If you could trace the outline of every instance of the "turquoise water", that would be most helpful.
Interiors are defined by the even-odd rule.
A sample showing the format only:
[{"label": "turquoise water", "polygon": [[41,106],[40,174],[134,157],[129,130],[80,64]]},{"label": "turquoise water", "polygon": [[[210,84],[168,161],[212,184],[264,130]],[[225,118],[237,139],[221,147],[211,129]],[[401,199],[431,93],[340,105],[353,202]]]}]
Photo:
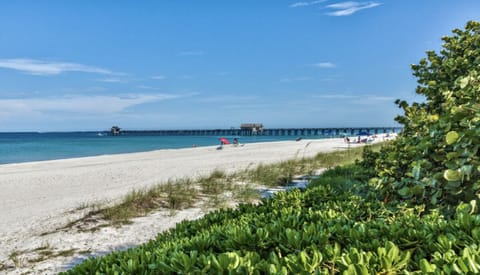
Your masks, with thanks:
[{"label": "turquoise water", "polygon": [[[194,146],[203,146],[220,145],[219,136],[111,136],[106,133],[88,132],[70,132],[68,133],[0,133],[0,164],[59,159],[100,155],[149,151],[161,149],[188,148]],[[287,140],[295,140],[296,137],[290,136],[256,136],[252,137],[237,137],[241,143],[264,142]],[[234,137],[226,136],[231,142]],[[310,137],[313,138],[322,138],[320,137]]]}]

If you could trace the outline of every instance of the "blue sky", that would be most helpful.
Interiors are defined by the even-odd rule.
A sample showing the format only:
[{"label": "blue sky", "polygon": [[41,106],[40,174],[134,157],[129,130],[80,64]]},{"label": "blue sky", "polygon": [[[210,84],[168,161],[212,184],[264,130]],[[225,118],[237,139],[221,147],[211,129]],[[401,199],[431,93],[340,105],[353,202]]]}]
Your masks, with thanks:
[{"label": "blue sky", "polygon": [[414,93],[416,83],[409,64],[417,63],[427,50],[440,50],[442,36],[450,35],[453,28],[463,28],[467,20],[480,20],[480,0],[411,0],[355,1],[321,0],[289,1],[285,0],[201,1],[196,0],[162,1],[0,1],[0,131],[60,131],[109,129],[113,124],[128,129],[231,128],[246,122],[261,122],[267,127],[323,127],[390,126],[399,110],[393,103],[396,98],[420,101],[421,97]]}]

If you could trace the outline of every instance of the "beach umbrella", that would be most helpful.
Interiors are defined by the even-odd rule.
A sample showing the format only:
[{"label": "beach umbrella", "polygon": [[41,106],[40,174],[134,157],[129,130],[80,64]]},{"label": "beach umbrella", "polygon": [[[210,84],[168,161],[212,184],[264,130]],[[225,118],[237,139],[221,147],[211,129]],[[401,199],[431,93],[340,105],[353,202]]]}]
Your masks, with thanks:
[{"label": "beach umbrella", "polygon": [[229,140],[225,138],[221,137],[223,138],[219,138],[219,140],[220,140],[222,144],[230,144]]},{"label": "beach umbrella", "polygon": [[359,136],[363,136],[361,135],[365,136],[366,135],[367,136],[371,135],[369,133],[365,131],[362,131],[358,133]]}]

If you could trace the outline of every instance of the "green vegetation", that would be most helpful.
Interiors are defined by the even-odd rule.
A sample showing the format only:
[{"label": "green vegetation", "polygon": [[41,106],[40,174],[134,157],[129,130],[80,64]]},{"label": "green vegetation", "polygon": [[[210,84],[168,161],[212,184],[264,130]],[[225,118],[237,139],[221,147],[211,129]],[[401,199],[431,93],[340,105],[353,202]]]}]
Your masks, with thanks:
[{"label": "green vegetation", "polygon": [[96,230],[102,227],[113,225],[119,226],[123,224],[130,224],[132,218],[146,215],[152,211],[158,209],[168,209],[175,210],[187,208],[194,205],[198,196],[198,191],[193,183],[191,179],[181,179],[174,181],[170,181],[166,183],[157,185],[147,190],[135,190],[129,193],[118,203],[112,206],[101,207],[95,204],[91,210],[83,217],[70,223],[59,229],[65,229],[75,227],[81,231]]},{"label": "green vegetation", "polygon": [[129,274],[222,273],[230,272],[243,274],[266,273],[297,274],[315,272],[322,274],[345,272],[349,274],[364,273],[393,274],[402,270],[421,273],[431,270],[441,270],[460,273],[477,272],[480,268],[477,260],[480,254],[477,244],[480,239],[480,218],[469,214],[469,206],[461,206],[453,220],[447,221],[437,212],[425,213],[422,207],[410,208],[395,204],[386,204],[376,199],[376,191],[368,185],[362,184],[365,176],[357,165],[329,170],[321,179],[312,183],[306,191],[296,190],[278,193],[273,199],[263,201],[258,205],[240,205],[237,210],[228,209],[214,212],[197,221],[180,223],[175,229],[159,235],[156,240],[127,251],[113,253],[104,257],[89,259],[66,274],[91,274],[97,272],[109,274],[125,272]]},{"label": "green vegetation", "polygon": [[[88,260],[64,274],[175,274],[179,273],[198,274],[395,274],[480,274],[480,217],[477,206],[480,183],[480,101],[480,23],[468,22],[464,30],[454,30],[454,36],[442,38],[445,42],[439,55],[433,52],[427,52],[428,58],[413,66],[414,74],[419,80],[418,93],[426,96],[426,102],[409,104],[403,101],[396,101],[406,113],[396,119],[405,127],[400,137],[377,151],[366,146],[363,161],[331,169],[304,189],[277,193],[273,198],[261,200],[258,205],[242,204],[236,209],[217,210],[196,221],[182,222],[170,231],[159,234],[156,239],[138,247]],[[263,166],[242,175],[246,178],[272,185],[285,183],[300,171],[307,172],[318,167],[330,167],[326,163],[315,159],[287,162],[273,167]],[[215,180],[227,176],[219,172]],[[207,184],[208,191],[217,188]]]},{"label": "green vegetation", "polygon": [[414,204],[425,204],[427,208],[442,208],[445,214],[452,215],[456,206],[460,202],[478,201],[478,194],[480,186],[480,22],[468,22],[465,30],[455,29],[452,37],[443,37],[443,48],[438,55],[434,51],[427,52],[427,58],[422,59],[418,65],[411,65],[419,83],[416,92],[426,97],[426,102],[409,104],[404,101],[397,101],[398,105],[404,110],[405,114],[395,119],[404,126],[403,134],[394,142],[387,146],[379,154],[372,154],[366,160],[368,166],[375,167],[374,175],[376,184],[387,200],[404,200]]},{"label": "green vegetation", "polygon": [[[306,158],[294,159],[276,164],[264,165],[260,165],[254,169],[243,171],[232,176],[235,178],[241,179],[247,182],[251,182],[261,184],[267,186],[274,186],[285,185],[291,182],[295,175],[312,175],[316,169],[323,168],[331,168],[340,165],[349,164],[353,163],[357,160],[362,158],[362,148],[353,148],[353,149],[337,151],[328,153],[321,153],[313,158]],[[371,145],[373,151],[378,151],[381,145]]]}]

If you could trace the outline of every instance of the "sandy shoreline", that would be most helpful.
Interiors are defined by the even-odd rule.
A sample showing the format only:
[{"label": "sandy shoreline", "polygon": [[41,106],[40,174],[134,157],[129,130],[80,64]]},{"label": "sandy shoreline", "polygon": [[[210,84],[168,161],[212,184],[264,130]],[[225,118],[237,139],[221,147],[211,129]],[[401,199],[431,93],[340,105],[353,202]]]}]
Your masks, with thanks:
[{"label": "sandy shoreline", "polygon": [[[52,230],[77,217],[82,213],[70,212],[83,204],[116,200],[130,191],[165,182],[170,179],[189,178],[205,175],[216,169],[228,172],[236,171],[264,163],[271,163],[289,159],[313,156],[320,152],[328,152],[348,147],[342,139],[319,139],[317,140],[286,141],[262,143],[252,143],[237,147],[225,146],[223,150],[216,150],[216,146],[179,149],[160,150],[149,152],[99,156],[71,159],[0,165],[0,233],[0,264],[11,261],[12,252],[30,250],[48,243],[52,247],[62,246],[61,238],[69,238],[69,234],[38,237],[43,233]],[[83,236],[72,242],[79,243],[78,249],[105,251],[142,242],[154,237],[160,231],[172,227],[175,223],[184,219],[192,219],[203,215],[199,209],[193,209],[176,217],[169,217],[164,213],[156,213],[157,217],[149,218],[150,225],[139,228],[142,219],[130,227],[119,229],[105,228],[99,235]],[[56,272],[67,266],[61,260],[51,263],[43,263],[31,268],[35,271]],[[152,228],[151,223],[156,220],[157,225]],[[24,271],[26,269],[18,269],[11,272]]]}]

